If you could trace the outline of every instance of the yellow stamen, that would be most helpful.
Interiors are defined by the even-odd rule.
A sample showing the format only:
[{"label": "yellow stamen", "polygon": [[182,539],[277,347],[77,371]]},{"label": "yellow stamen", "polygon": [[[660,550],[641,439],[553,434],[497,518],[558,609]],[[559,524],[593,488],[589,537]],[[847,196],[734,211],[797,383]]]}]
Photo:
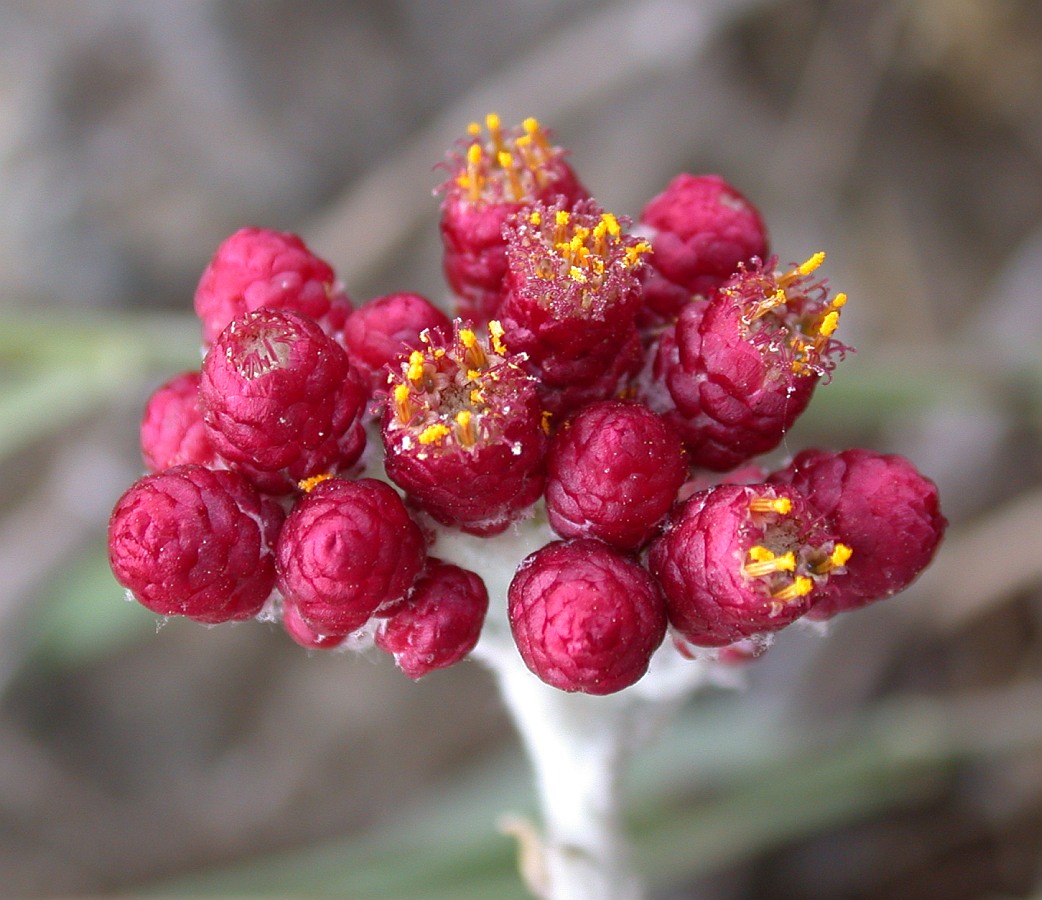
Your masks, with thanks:
[{"label": "yellow stamen", "polygon": [[482,131],[481,126],[478,122],[475,121],[468,124],[467,128],[467,132],[469,136],[475,137],[479,137]]},{"label": "yellow stamen", "polygon": [[824,261],[826,257],[825,252],[819,251],[813,255],[804,262],[783,275],[778,279],[780,284],[784,286],[798,279],[806,276],[817,270]]},{"label": "yellow stamen", "polygon": [[514,164],[513,158],[510,152],[504,150],[497,153],[497,161],[502,169],[506,172],[510,185],[514,201],[520,201],[524,194],[519,174]]},{"label": "yellow stamen", "polygon": [[505,333],[505,329],[498,320],[491,320],[488,325],[489,332],[493,351],[501,356],[506,354],[507,350],[502,339]]},{"label": "yellow stamen", "polygon": [[840,543],[836,543],[832,552],[827,559],[815,566],[814,573],[821,575],[826,574],[834,569],[845,565],[849,560],[853,553],[853,549],[848,545]]},{"label": "yellow stamen", "polygon": [[297,485],[300,490],[306,493],[310,493],[317,485],[334,477],[331,473],[325,473],[306,478],[299,481]]},{"label": "yellow stamen", "polygon": [[534,226],[538,226],[541,225],[542,218],[540,212],[537,210],[533,210],[529,216],[529,223]]},{"label": "yellow stamen", "polygon": [[477,438],[472,421],[472,412],[465,410],[461,410],[455,417],[458,433],[458,437],[461,444],[465,447],[473,446],[476,442]]},{"label": "yellow stamen", "polygon": [[781,515],[786,515],[792,511],[792,502],[790,498],[786,497],[771,498],[769,497],[757,497],[750,501],[749,505],[749,509],[754,512],[766,513],[771,512]]},{"label": "yellow stamen", "polygon": [[411,351],[409,358],[408,367],[406,375],[409,381],[417,384],[422,381],[424,373],[424,366],[425,358],[423,353],[419,351]]},{"label": "yellow stamen", "polygon": [[832,310],[824,317],[818,329],[819,334],[825,337],[830,337],[835,331],[838,326],[839,320],[839,314],[837,310]]},{"label": "yellow stamen", "polygon": [[545,434],[549,435],[551,430],[550,421],[553,415],[552,411],[543,410],[541,416],[541,426]]},{"label": "yellow stamen", "polygon": [[586,283],[588,279],[583,271],[578,266],[572,266],[569,270],[569,275],[572,280],[578,283]]},{"label": "yellow stamen", "polygon": [[814,582],[810,577],[804,576],[796,576],[789,586],[775,592],[771,595],[773,599],[784,603],[805,596],[810,593],[814,586]]},{"label": "yellow stamen", "polygon": [[419,434],[418,439],[420,443],[426,445],[439,442],[443,438],[450,433],[450,429],[442,423],[436,423],[427,427]]},{"label": "yellow stamen", "polygon": [[652,248],[648,242],[642,241],[635,245],[626,249],[626,266],[631,267],[640,262],[640,257],[644,254],[651,252]]},{"label": "yellow stamen", "polygon": [[502,141],[501,122],[500,118],[496,113],[491,113],[486,116],[485,121],[486,128],[489,133],[494,149],[497,154],[504,149]]},{"label": "yellow stamen", "polygon": [[459,339],[465,350],[463,358],[471,370],[480,370],[487,364],[488,360],[484,349],[478,341],[474,330],[464,328],[459,330]]},{"label": "yellow stamen", "polygon": [[[794,553],[790,551],[780,556],[776,556],[766,548],[762,547],[750,548],[749,554],[753,561],[744,564],[743,571],[748,577],[761,577],[777,572],[786,571],[790,572],[795,570],[796,562]],[[753,550],[762,551],[756,554],[760,559],[754,557]]]},{"label": "yellow stamen", "polygon": [[395,409],[398,420],[403,424],[406,424],[413,418],[414,410],[409,397],[410,391],[408,386],[404,384],[400,384],[394,387],[393,396],[395,405]]}]

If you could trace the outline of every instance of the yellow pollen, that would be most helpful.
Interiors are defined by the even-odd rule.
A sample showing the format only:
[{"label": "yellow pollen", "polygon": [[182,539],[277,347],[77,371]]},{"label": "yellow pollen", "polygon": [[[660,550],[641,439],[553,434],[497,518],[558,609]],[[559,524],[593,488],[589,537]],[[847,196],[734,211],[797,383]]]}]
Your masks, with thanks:
[{"label": "yellow pollen", "polygon": [[838,293],[833,299],[830,304],[831,308],[838,309],[844,306],[847,301],[847,293]]},{"label": "yellow pollen", "polygon": [[849,560],[853,554],[853,549],[849,546],[841,543],[837,543],[834,548],[833,553],[829,556],[829,561],[832,565],[837,567],[845,565]]},{"label": "yellow pollen", "polygon": [[467,161],[469,165],[476,166],[481,163],[483,154],[482,146],[478,143],[473,143],[468,147],[467,154]]},{"label": "yellow pollen", "polygon": [[499,130],[501,126],[501,120],[497,113],[488,113],[485,118],[485,124],[487,129],[491,134]]},{"label": "yellow pollen", "polygon": [[407,424],[413,416],[414,410],[409,397],[410,392],[408,386],[404,384],[400,384],[394,387],[393,395],[397,417],[400,423]]},{"label": "yellow pollen", "polygon": [[569,275],[572,280],[578,283],[586,283],[588,279],[583,271],[578,266],[572,266],[569,271]]},{"label": "yellow pollen", "polygon": [[781,515],[786,515],[792,511],[792,502],[790,498],[786,497],[771,498],[769,497],[757,497],[750,501],[749,505],[749,509],[754,512],[766,513],[771,512]]},{"label": "yellow pollen", "polygon": [[472,422],[472,413],[466,410],[462,410],[456,414],[455,420],[458,431],[458,437],[461,444],[467,447],[473,446],[476,442],[477,438]]},{"label": "yellow pollen", "polygon": [[300,490],[306,493],[310,493],[316,486],[325,481],[333,478],[332,473],[324,473],[300,480],[297,485]]},{"label": "yellow pollen", "polygon": [[796,562],[794,553],[790,551],[780,556],[776,556],[766,548],[758,546],[750,548],[749,555],[753,561],[745,563],[742,570],[748,577],[759,577],[782,571],[791,572],[795,570]]},{"label": "yellow pollen", "polygon": [[540,212],[537,210],[533,210],[529,216],[529,223],[534,226],[538,226],[541,225],[542,218]]},{"label": "yellow pollen", "polygon": [[470,391],[469,398],[471,403],[476,406],[483,403],[483,392],[479,389],[474,389]]},{"label": "yellow pollen", "polygon": [[469,123],[467,127],[467,132],[470,136],[475,137],[479,137],[481,134],[481,126],[478,122],[474,121]]},{"label": "yellow pollen", "polygon": [[814,254],[794,270],[800,277],[808,275],[814,272],[824,262],[826,255],[824,251],[819,251]]},{"label": "yellow pollen", "polygon": [[425,359],[423,353],[419,351],[411,351],[409,358],[408,369],[406,374],[409,381],[416,383],[422,381],[424,370],[424,363]]},{"label": "yellow pollen", "polygon": [[544,410],[541,415],[541,426],[545,434],[549,435],[551,430],[550,425],[550,421],[553,415],[552,411]]},{"label": "yellow pollen", "polygon": [[634,246],[626,249],[626,262],[627,266],[631,267],[638,263],[642,255],[649,252],[653,249],[649,243],[642,241]]},{"label": "yellow pollen", "polygon": [[621,233],[621,228],[617,219],[613,214],[605,212],[601,216],[601,222],[605,227],[608,233],[613,237],[618,237]]},{"label": "yellow pollen", "polygon": [[540,129],[540,127],[537,119],[533,117],[526,117],[522,123],[522,127],[525,133],[530,136],[537,133]]},{"label": "yellow pollen", "polygon": [[502,339],[505,333],[505,329],[498,320],[491,320],[488,325],[493,351],[500,355],[505,355],[507,350]]},{"label": "yellow pollen", "polygon": [[780,590],[775,592],[771,595],[773,599],[784,603],[805,596],[810,593],[814,586],[814,582],[810,577],[804,576],[796,576],[788,586]]},{"label": "yellow pollen", "polygon": [[568,224],[570,220],[570,214],[568,211],[560,210],[555,213],[555,224],[562,227]]},{"label": "yellow pollen", "polygon": [[476,381],[480,380],[482,374],[479,370],[475,369],[467,369],[467,379],[470,381]]},{"label": "yellow pollen", "polygon": [[820,335],[826,337],[830,337],[835,331],[838,326],[839,320],[839,314],[837,310],[832,310],[824,317],[818,329]]},{"label": "yellow pollen", "polygon": [[436,423],[427,427],[419,434],[418,439],[420,443],[426,445],[439,442],[443,438],[450,433],[450,429],[442,423]]},{"label": "yellow pollen", "polygon": [[459,337],[461,342],[465,348],[470,349],[475,347],[477,343],[476,335],[471,329],[461,329],[459,332]]}]

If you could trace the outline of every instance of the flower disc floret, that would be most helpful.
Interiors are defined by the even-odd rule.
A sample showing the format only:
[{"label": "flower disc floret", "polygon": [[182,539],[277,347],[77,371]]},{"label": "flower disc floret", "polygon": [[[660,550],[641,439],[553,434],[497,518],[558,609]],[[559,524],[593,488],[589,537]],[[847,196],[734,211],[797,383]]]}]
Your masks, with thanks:
[{"label": "flower disc floret", "polygon": [[888,597],[908,587],[931,561],[942,539],[948,522],[941,513],[937,486],[904,457],[860,448],[834,453],[818,450],[801,451],[787,468],[770,477],[772,481],[791,485],[801,492],[820,513],[829,526],[853,551],[841,589],[829,593],[810,610],[810,618],[825,619]]},{"label": "flower disc floret", "polygon": [[410,590],[425,561],[425,540],[419,527],[411,518],[397,493],[386,483],[367,478],[354,481],[338,478],[323,479],[299,500],[287,518],[277,548],[278,588],[297,609],[302,620],[317,634],[345,635],[362,627],[380,606],[400,599]]},{"label": "flower disc floret", "polygon": [[290,310],[260,309],[232,322],[211,347],[204,361],[200,389],[204,418],[211,441],[224,459],[264,482],[265,489],[289,492],[298,481],[318,474],[347,469],[360,457],[365,441],[362,419],[368,397],[367,388],[353,369],[344,350],[311,319]]},{"label": "flower disc floret", "polygon": [[217,471],[189,463],[146,476],[130,487],[118,501],[109,520],[108,537],[109,561],[116,578],[145,608],[164,616],[180,615],[208,624],[255,617],[270,595],[275,582],[274,547],[283,519],[282,509],[274,500],[262,496],[239,474],[226,470]]},{"label": "flower disc floret", "polygon": [[195,311],[202,321],[204,342],[208,344],[217,338],[231,321],[262,307],[293,309],[319,321],[331,313],[333,307],[350,308],[350,303],[331,266],[313,253],[297,235],[249,226],[239,230],[222,242],[202,275],[195,294]]},{"label": "flower disc floret", "polygon": [[433,671],[454,665],[468,655],[478,641],[489,604],[488,592],[480,576],[463,568],[431,558],[424,574],[416,584],[409,596],[394,606],[383,620],[375,636],[376,645],[394,656],[398,667],[414,681]]},{"label": "flower disc floret", "polygon": [[651,539],[673,503],[688,471],[680,438],[664,420],[646,407],[633,401],[610,400],[586,406],[554,434],[547,460],[546,506],[551,526],[563,537],[596,537],[620,549],[635,550]]},{"label": "flower disc floret", "polygon": [[521,656],[530,670],[546,683],[565,691],[602,695],[616,692],[638,681],[647,671],[651,656],[664,639],[666,628],[665,608],[655,580],[633,559],[593,539],[552,542],[524,559],[508,590],[509,623]]},{"label": "flower disc floret", "polygon": [[521,359],[506,350],[498,322],[490,323],[487,339],[457,319],[451,332],[426,333],[424,347],[402,358],[397,372],[391,373],[382,426],[387,474],[411,499],[438,521],[477,534],[492,534],[503,530],[541,495],[546,437],[534,382],[521,368]]},{"label": "flower disc floret", "polygon": [[665,594],[671,625],[690,643],[702,646],[723,646],[760,633],[777,631],[805,614],[830,586],[830,580],[844,577],[852,549],[820,525],[821,515],[798,491],[785,485],[722,485],[692,495],[678,511],[665,532],[651,544],[649,563]]}]

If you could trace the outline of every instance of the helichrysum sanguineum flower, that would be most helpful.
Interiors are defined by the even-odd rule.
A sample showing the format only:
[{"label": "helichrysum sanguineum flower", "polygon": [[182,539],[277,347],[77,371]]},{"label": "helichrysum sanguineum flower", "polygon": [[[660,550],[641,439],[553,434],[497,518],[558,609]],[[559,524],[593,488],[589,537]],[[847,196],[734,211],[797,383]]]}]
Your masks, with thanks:
[{"label": "helichrysum sanguineum flower", "polygon": [[[593,200],[545,129],[534,118],[510,128],[491,114],[450,150],[440,212],[445,274],[455,297],[455,320],[418,293],[389,293],[354,310],[334,271],[294,234],[244,228],[220,244],[194,296],[207,352],[200,372],[184,373],[154,392],[142,422],[141,443],[149,473],[119,500],[109,525],[110,562],[119,581],[150,610],[211,623],[260,615],[280,619],[291,638],[307,648],[359,647],[369,637],[413,679],[458,662],[478,643],[488,609],[537,677],[564,691],[607,695],[640,680],[670,628],[666,651],[736,663],[756,657],[780,629],[802,618],[825,619],[893,594],[909,584],[930,561],[945,531],[935,486],[905,459],[866,450],[806,451],[772,475],[759,456],[776,448],[845,349],[834,337],[846,295],[831,293],[818,273],[824,253],[784,268],[768,255],[767,229],[754,205],[720,176],[680,174],[644,206],[637,229]],[[489,597],[474,556],[454,561],[452,552],[482,543],[510,583],[507,597]],[[544,538],[547,522],[560,537],[531,552]]]}]

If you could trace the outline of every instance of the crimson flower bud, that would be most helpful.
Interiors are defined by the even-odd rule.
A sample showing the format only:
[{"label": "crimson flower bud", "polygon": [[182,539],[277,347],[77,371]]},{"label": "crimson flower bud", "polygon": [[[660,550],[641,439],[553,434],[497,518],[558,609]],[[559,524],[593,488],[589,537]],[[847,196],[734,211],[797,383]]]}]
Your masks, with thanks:
[{"label": "crimson flower bud", "polygon": [[595,537],[620,549],[635,550],[648,541],[671,507],[688,470],[679,436],[663,419],[643,405],[629,401],[601,401],[580,411],[554,434],[547,460],[546,504],[550,525],[563,537]]},{"label": "crimson flower bud", "polygon": [[534,503],[542,491],[546,435],[533,379],[522,371],[519,359],[504,348],[498,322],[489,323],[490,343],[480,340],[474,330],[456,321],[452,333],[436,332],[423,334],[424,348],[403,357],[398,372],[391,372],[389,395],[382,421],[386,473],[418,505],[440,522],[480,536],[502,532]]},{"label": "crimson flower bud", "polygon": [[343,341],[353,365],[369,380],[371,387],[375,390],[386,385],[386,367],[394,362],[399,354],[420,348],[419,334],[425,330],[451,327],[450,319],[420,294],[400,292],[376,298],[356,309],[346,321],[343,331]]},{"label": "crimson flower bud", "polygon": [[743,195],[718,175],[694,175],[678,174],[661,193],[649,201],[642,212],[640,222],[651,229],[650,241],[654,250],[645,273],[645,302],[661,319],[671,319],[693,295],[708,296],[730,278],[741,264],[751,264],[754,258],[765,259],[769,250],[766,228],[759,212]]},{"label": "crimson flower bud", "polygon": [[375,479],[346,480],[332,477],[321,481],[299,500],[287,518],[277,548],[278,588],[312,632],[324,635],[345,635],[362,627],[381,605],[397,600],[407,593],[424,565],[425,538],[392,487]]},{"label": "crimson flower bud", "polygon": [[661,343],[669,352],[655,363],[677,409],[666,417],[676,426],[688,449],[693,465],[724,472],[776,447],[807,404],[820,377],[831,371],[834,355],[846,349],[832,339],[846,295],[840,294],[830,301],[823,281],[807,283],[825,256],[818,253],[803,264],[785,273],[774,272],[773,264],[743,267],[708,301],[688,304],[679,315],[673,339]]},{"label": "crimson flower bud", "polygon": [[560,195],[567,207],[589,195],[565,160],[565,151],[551,144],[549,133],[533,118],[526,119],[519,128],[504,129],[495,113],[485,118],[486,137],[479,123],[472,123],[447,162],[452,176],[439,188],[444,192],[440,228],[445,249],[444,268],[447,280],[460,299],[459,315],[485,323],[496,315],[502,296],[506,271],[505,244],[502,232],[505,220],[523,207],[537,201],[551,202]]},{"label": "crimson flower bud", "polygon": [[178,466],[146,476],[130,487],[116,504],[108,526],[109,563],[116,578],[145,607],[161,616],[180,615],[208,624],[250,618],[260,611],[274,587],[275,571],[273,550],[283,519],[282,509],[273,499],[262,496],[238,473],[191,464]]},{"label": "crimson flower bud", "polygon": [[281,619],[284,630],[295,643],[308,649],[330,650],[339,647],[345,640],[353,629],[349,629],[345,631],[334,631],[322,628],[316,628],[303,618],[297,605],[292,598],[284,598],[281,610]]},{"label": "crimson flower bud", "polygon": [[521,655],[529,669],[547,684],[565,691],[602,695],[616,692],[638,681],[647,670],[652,655],[665,638],[666,612],[658,587],[647,571],[633,559],[594,539],[552,542],[527,557],[518,569],[508,590],[508,610],[511,629]]},{"label": "crimson flower bud", "polygon": [[311,252],[297,235],[248,226],[239,230],[222,242],[202,276],[195,293],[195,311],[202,321],[204,342],[209,345],[235,319],[262,307],[292,309],[319,321],[331,315],[330,330],[350,307],[350,302],[329,264]]},{"label": "crimson flower bud", "polygon": [[204,418],[210,439],[221,456],[272,492],[290,492],[296,483],[312,476],[346,469],[358,459],[366,443],[362,420],[368,393],[341,346],[325,334],[314,321],[295,311],[263,308],[233,321],[212,345],[204,360],[200,390]]},{"label": "crimson flower bud", "polygon": [[798,491],[786,485],[723,485],[695,494],[681,507],[664,533],[651,544],[649,564],[665,595],[671,625],[690,643],[702,646],[724,646],[760,633],[777,631],[806,613],[834,577],[842,577],[852,552],[820,524],[821,515]]},{"label": "crimson flower bud", "polygon": [[[511,217],[504,231],[507,240],[508,290],[500,310],[507,345],[514,352],[527,355],[527,369],[539,378],[544,406],[558,416],[572,410],[561,401],[565,390],[595,385],[595,395],[583,398],[584,402],[612,397],[622,376],[640,368],[640,344],[634,320],[643,300],[638,273],[651,245],[622,232],[623,223],[591,201],[581,201],[568,210],[560,201],[550,205],[538,203]],[[637,351],[620,372],[617,366],[624,347]]]},{"label": "crimson flower bud", "polygon": [[809,449],[797,455],[790,466],[770,477],[773,482],[790,485],[802,493],[824,518],[831,530],[854,551],[841,586],[816,602],[808,617],[825,620],[840,612],[852,610],[897,593],[909,585],[931,561],[943,537],[947,522],[941,513],[936,485],[922,474],[905,458],[864,449],[852,449],[837,453]]},{"label": "crimson flower bud", "polygon": [[488,593],[481,577],[471,571],[431,558],[426,572],[417,582],[410,595],[390,609],[375,636],[375,645],[394,655],[397,665],[409,677],[416,680],[433,671],[451,666],[463,659],[476,646],[489,605]]},{"label": "crimson flower bud", "polygon": [[150,471],[158,471],[178,465],[192,463],[214,468],[217,456],[205,428],[199,398],[200,372],[189,371],[174,377],[158,388],[148,399],[140,428],[140,443],[145,464]]}]

